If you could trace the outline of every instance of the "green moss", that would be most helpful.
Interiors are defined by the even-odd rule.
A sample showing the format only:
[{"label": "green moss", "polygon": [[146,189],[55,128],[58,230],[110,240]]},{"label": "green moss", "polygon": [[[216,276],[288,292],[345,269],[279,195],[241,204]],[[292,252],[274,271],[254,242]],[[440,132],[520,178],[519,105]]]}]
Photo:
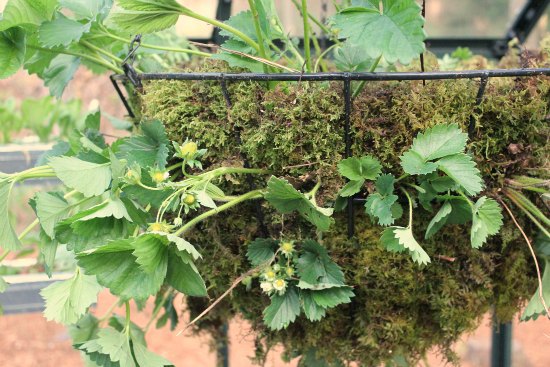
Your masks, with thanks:
[{"label": "green moss", "polygon": [[[421,269],[405,255],[388,253],[378,245],[381,228],[374,226],[362,213],[356,216],[356,238],[347,240],[345,218],[338,217],[331,231],[323,234],[321,241],[345,272],[348,283],[354,287],[356,295],[352,303],[331,310],[321,322],[311,323],[302,317],[282,332],[274,333],[265,328],[260,316],[269,301],[254,281],[250,290],[241,285],[197,325],[198,329],[218,333],[220,325],[238,313],[250,321],[259,338],[257,360],[261,360],[269,347],[278,343],[284,344],[288,357],[319,347],[318,353],[329,361],[338,359],[359,361],[364,365],[377,365],[402,352],[412,362],[437,345],[450,361],[456,361],[451,346],[463,332],[474,329],[483,315],[494,306],[500,321],[509,321],[537,287],[529,252],[515,227],[508,219],[501,234],[493,238],[481,251],[471,249],[467,227],[448,227],[431,240],[421,242],[434,261]],[[209,150],[206,163],[212,167],[223,165],[243,165],[246,158],[252,166],[268,168],[290,180],[297,187],[306,189],[320,178],[323,184],[318,196],[322,202],[331,200],[343,183],[335,170],[344,153],[344,118],[342,85],[338,83],[284,83],[270,89],[261,83],[241,82],[227,83],[231,105],[227,104],[219,84],[212,82],[155,81],[146,83],[142,97],[143,115],[164,121],[170,138],[180,142],[191,137]],[[533,167],[550,167],[548,108],[550,80],[547,76],[525,79],[491,79],[481,106],[477,110],[474,103],[480,81],[463,80],[451,81],[408,82],[371,83],[354,102],[351,119],[353,135],[352,150],[355,155],[371,154],[379,158],[388,170],[400,175],[399,156],[409,146],[417,133],[438,123],[455,122],[467,131],[472,114],[475,126],[468,148],[477,161],[489,190],[501,188],[504,178],[516,174],[528,174]],[[292,215],[280,216],[263,203],[265,234],[255,216],[255,204],[248,203],[236,209],[202,223],[189,234],[189,240],[198,245],[206,260],[199,266],[213,299],[222,294],[236,278],[250,268],[245,256],[247,242],[257,237],[317,238],[317,234],[309,224]],[[415,219],[417,238],[421,238],[429,220],[429,213],[418,210]],[[249,184],[235,178],[224,186],[228,193],[243,192]],[[188,307],[195,315],[207,307],[205,299],[189,299]],[[205,63],[199,71],[226,71],[222,63]],[[545,57],[541,57],[530,66],[545,66]],[[478,58],[470,61],[481,67],[486,60]],[[522,226],[534,233],[525,221]],[[504,61],[512,63],[512,56]]]}]

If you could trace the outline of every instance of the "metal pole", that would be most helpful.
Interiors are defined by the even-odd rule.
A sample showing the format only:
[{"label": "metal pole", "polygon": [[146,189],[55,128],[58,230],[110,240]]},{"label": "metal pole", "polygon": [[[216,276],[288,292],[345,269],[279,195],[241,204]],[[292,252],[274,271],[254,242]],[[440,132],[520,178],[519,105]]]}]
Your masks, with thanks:
[{"label": "metal pole", "polygon": [[511,367],[512,353],[512,325],[510,322],[505,324],[497,324],[493,325],[492,334],[491,364],[492,367]]}]

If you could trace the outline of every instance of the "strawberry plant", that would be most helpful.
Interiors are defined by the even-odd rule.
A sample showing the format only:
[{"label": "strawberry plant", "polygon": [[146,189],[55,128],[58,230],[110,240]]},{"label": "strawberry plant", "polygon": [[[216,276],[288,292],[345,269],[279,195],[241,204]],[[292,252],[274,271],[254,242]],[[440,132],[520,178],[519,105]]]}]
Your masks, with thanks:
[{"label": "strawberry plant", "polygon": [[[135,92],[134,108],[140,109],[132,135],[107,144],[99,131],[99,112],[86,117],[84,127],[46,154],[43,164],[27,171],[0,175],[0,259],[21,249],[21,239],[36,227],[40,232],[40,252],[50,276],[57,249],[64,246],[75,258],[73,277],[43,289],[46,318],[69,326],[73,344],[90,365],[165,366],[173,363],[147,349],[144,335],[152,325],[179,328],[177,295],[184,294],[192,320],[179,330],[213,330],[239,312],[250,322],[257,335],[257,363],[274,344],[283,343],[287,360],[301,354],[303,365],[354,362],[375,365],[417,360],[435,344],[452,360],[451,344],[492,306],[501,320],[509,320],[530,296],[523,318],[534,319],[548,313],[549,268],[539,269],[535,251],[547,266],[550,221],[548,217],[548,80],[542,77],[528,81],[517,80],[494,83],[478,112],[473,109],[473,86],[463,82],[393,83],[371,86],[361,81],[352,86],[354,114],[348,115],[352,155],[343,155],[344,117],[341,87],[330,83],[228,83],[225,88],[209,83],[151,81]],[[249,9],[222,22],[197,13],[174,0],[8,1],[0,25],[0,77],[8,77],[21,68],[40,77],[57,98],[81,65],[95,72],[123,73],[131,34],[143,34],[133,67],[139,72],[177,68],[190,57],[208,58],[198,70],[207,72],[246,71],[270,73],[288,72],[410,70],[409,64],[425,51],[424,19],[415,0],[358,0],[335,2],[336,13],[324,24],[310,14],[307,1],[291,1],[303,17],[304,50],[284,30],[273,0],[249,0]],[[10,194],[17,183],[37,178],[57,178],[61,184],[55,191],[39,192],[28,202],[38,218],[18,235],[7,212]],[[191,44],[167,31],[182,17],[194,18],[218,27],[225,40],[219,47]],[[90,307],[105,288],[118,299],[105,316],[96,317]],[[150,298],[155,303],[150,321],[143,328],[132,321],[133,302],[140,310]],[[335,44],[323,51],[311,24],[317,25]],[[456,68],[468,64],[472,56],[463,50],[450,60]],[[532,63],[548,67],[545,50]],[[347,220],[355,222],[355,236],[348,238]],[[125,308],[124,316],[111,312],[117,305]],[[533,256],[539,277],[531,274]],[[358,210],[357,201],[364,201],[364,209]],[[0,279],[0,292],[8,286]]]}]

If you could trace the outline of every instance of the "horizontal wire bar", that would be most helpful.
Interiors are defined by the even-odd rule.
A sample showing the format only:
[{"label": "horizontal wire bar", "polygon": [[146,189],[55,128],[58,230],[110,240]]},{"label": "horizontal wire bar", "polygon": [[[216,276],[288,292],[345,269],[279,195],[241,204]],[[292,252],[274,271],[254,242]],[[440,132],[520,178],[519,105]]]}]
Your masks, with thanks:
[{"label": "horizontal wire bar", "polygon": [[[414,72],[390,72],[368,73],[353,73],[349,72],[337,73],[288,73],[272,74],[250,73],[148,73],[138,74],[139,79],[144,80],[189,80],[193,81],[210,80],[264,81],[342,81],[346,80],[359,81],[394,81],[417,80],[441,80],[464,79],[511,77],[526,77],[550,75],[550,68],[527,68],[523,69],[504,69],[482,70],[452,71]],[[123,75],[113,75],[112,77],[117,80],[125,80],[128,78]]]}]

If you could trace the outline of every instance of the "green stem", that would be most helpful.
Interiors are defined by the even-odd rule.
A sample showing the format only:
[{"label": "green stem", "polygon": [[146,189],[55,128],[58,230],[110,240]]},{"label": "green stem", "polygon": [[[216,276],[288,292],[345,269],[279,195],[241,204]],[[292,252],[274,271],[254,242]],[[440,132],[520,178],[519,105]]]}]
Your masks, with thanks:
[{"label": "green stem", "polygon": [[0,256],[0,263],[8,256],[10,252],[9,250],[5,250],[3,254],[1,255]]},{"label": "green stem", "polygon": [[508,197],[512,197],[522,205],[526,209],[532,214],[540,220],[547,226],[550,226],[550,219],[535,205],[525,196],[521,193],[515,190],[509,188],[504,191]]},{"label": "green stem", "polygon": [[312,71],[311,51],[310,44],[310,31],[311,33],[309,22],[309,18],[307,8],[307,0],[302,0],[302,7],[301,5],[303,23],[304,35],[304,43],[305,59],[307,73]]},{"label": "green stem", "polygon": [[[354,99],[360,94],[364,87],[366,83],[366,80],[364,80],[360,82],[360,83],[354,91],[352,97]],[[374,62],[369,69],[368,72],[374,72],[379,63],[380,63],[381,59],[382,56],[379,56]]]},{"label": "green stem", "polygon": [[[330,36],[332,34],[331,33],[330,29],[326,26],[318,19],[310,13],[308,12],[307,14],[309,19],[319,27],[325,34]],[[304,13],[302,7],[298,2],[297,0],[291,0],[292,2],[295,6],[302,14]],[[337,44],[341,43],[336,39],[334,39],[335,43]]]},{"label": "green stem", "polygon": [[[211,54],[209,53],[191,49],[176,48],[172,47],[158,45],[143,43],[141,43],[140,46],[145,48],[163,51],[190,54],[203,57],[211,57]],[[132,40],[118,36],[109,32],[103,30],[102,34],[112,39],[120,41],[126,43],[124,44],[129,44]]]},{"label": "green stem", "polygon": [[166,168],[167,171],[170,171],[180,167],[183,165],[183,162],[178,162],[180,163],[177,163],[173,165]]},{"label": "green stem", "polygon": [[147,332],[161,310],[164,304],[172,292],[169,289],[163,296],[162,300],[156,305],[154,309],[151,317],[147,323],[144,329],[144,332],[147,333]]},{"label": "green stem", "polygon": [[101,48],[96,46],[89,42],[82,40],[78,42],[85,47],[105,56],[121,64],[123,63],[123,60],[115,55]]},{"label": "green stem", "polygon": [[472,216],[475,212],[475,207],[473,203],[461,190],[457,190],[457,192],[469,205],[472,211]]},{"label": "green stem", "polygon": [[[248,0],[249,6],[253,16],[254,24],[256,35],[258,40],[259,52],[260,57],[266,60],[269,60],[265,50],[263,34],[261,29],[258,10],[257,9],[254,0]],[[268,73],[269,69],[266,64],[262,64],[263,66],[264,73]]]},{"label": "green stem", "polygon": [[253,40],[245,34],[237,29],[224,23],[217,20],[206,17],[200,14],[196,13],[189,9],[181,6],[180,13],[187,16],[207,23],[217,27],[225,30],[233,34],[241,39],[246,43],[253,48],[258,52],[260,52],[260,46]]},{"label": "green stem", "polygon": [[401,181],[406,178],[410,176],[410,174],[406,173],[402,175],[398,178],[397,178],[395,182],[396,182],[396,183]]},{"label": "green stem", "polygon": [[124,74],[123,70],[112,64],[102,59],[98,58],[88,55],[80,53],[67,50],[56,49],[52,49],[44,48],[27,44],[27,48],[29,48],[45,52],[57,54],[64,54],[82,58],[111,70],[119,74]]},{"label": "green stem", "polygon": [[161,188],[151,187],[144,184],[140,181],[137,185],[145,189],[153,191],[163,191],[164,189],[165,188]]},{"label": "green stem", "polygon": [[335,43],[334,45],[333,45],[329,47],[319,55],[314,66],[314,72],[317,72],[318,70],[319,65],[321,61],[322,60],[323,60],[325,56],[337,46]]},{"label": "green stem", "polygon": [[228,174],[268,174],[272,172],[262,169],[249,168],[227,167],[221,167],[197,176],[203,179],[211,180],[218,177]]},{"label": "green stem", "polygon": [[130,303],[131,302],[127,301],[125,303],[125,331],[126,335],[130,336],[131,324],[131,316]]},{"label": "green stem", "polygon": [[240,196],[231,201],[224,204],[214,209],[208,211],[194,218],[183,226],[173,234],[180,236],[200,222],[208,218],[231,208],[245,201],[259,198],[263,197],[263,190],[254,190]]},{"label": "green stem", "polygon": [[97,319],[99,320],[97,321],[102,322],[108,319],[112,314],[115,308],[119,306],[120,301],[118,299],[117,301],[113,303],[105,313],[105,314]]},{"label": "green stem", "polygon": [[314,187],[307,195],[308,196],[311,198],[315,196],[321,186],[321,181],[319,180]]},{"label": "green stem", "polygon": [[407,190],[400,188],[401,190],[406,196],[408,200],[409,208],[409,219],[408,228],[412,228],[413,212],[413,202],[411,197]]},{"label": "green stem", "polygon": [[36,219],[30,224],[19,234],[18,239],[21,240],[31,232],[34,228],[36,226],[40,223],[39,220],[40,219]]},{"label": "green stem", "polygon": [[507,193],[505,193],[508,198],[520,209],[524,212],[524,214],[528,216],[528,217],[546,236],[550,238],[550,234],[549,230],[545,228],[543,224],[542,224],[536,219],[534,215],[533,215],[515,198]]}]

